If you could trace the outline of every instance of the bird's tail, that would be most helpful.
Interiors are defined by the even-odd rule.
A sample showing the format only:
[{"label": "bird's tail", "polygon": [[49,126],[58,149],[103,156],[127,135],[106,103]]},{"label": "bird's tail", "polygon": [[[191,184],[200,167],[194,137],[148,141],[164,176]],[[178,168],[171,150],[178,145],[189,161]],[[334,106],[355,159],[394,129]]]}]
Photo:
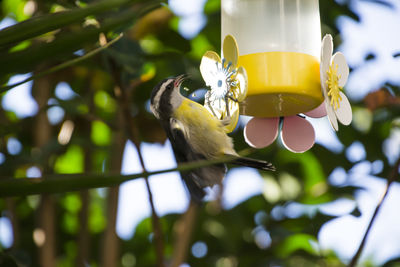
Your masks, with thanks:
[{"label": "bird's tail", "polygon": [[206,193],[202,187],[195,182],[195,176],[193,172],[184,172],[186,173],[182,173],[182,177],[193,200],[197,203],[201,203]]},{"label": "bird's tail", "polygon": [[232,163],[237,165],[249,167],[254,168],[261,170],[268,171],[274,171],[276,170],[272,163],[262,160],[255,159],[243,157],[237,157]]}]

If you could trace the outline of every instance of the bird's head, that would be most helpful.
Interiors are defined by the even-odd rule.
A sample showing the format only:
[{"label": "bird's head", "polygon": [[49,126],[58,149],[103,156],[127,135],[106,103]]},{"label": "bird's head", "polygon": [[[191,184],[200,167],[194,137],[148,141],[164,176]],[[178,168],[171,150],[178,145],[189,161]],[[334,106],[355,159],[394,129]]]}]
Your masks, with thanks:
[{"label": "bird's head", "polygon": [[158,84],[154,88],[151,95],[151,99],[150,106],[151,110],[155,116],[159,119],[163,117],[169,117],[173,112],[177,108],[178,108],[182,101],[183,96],[180,93],[180,87],[182,83],[186,77],[185,75],[180,75],[173,78],[168,78],[163,80]]}]

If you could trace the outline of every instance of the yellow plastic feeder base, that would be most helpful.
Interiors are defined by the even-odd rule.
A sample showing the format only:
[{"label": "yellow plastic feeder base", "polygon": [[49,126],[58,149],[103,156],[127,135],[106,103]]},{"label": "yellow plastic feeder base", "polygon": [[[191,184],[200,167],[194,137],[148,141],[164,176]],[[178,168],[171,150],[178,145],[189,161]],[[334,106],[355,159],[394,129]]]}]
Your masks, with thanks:
[{"label": "yellow plastic feeder base", "polygon": [[323,100],[320,83],[320,76],[319,63],[318,59],[310,55],[296,52],[264,52],[240,56],[238,65],[242,66],[246,69],[248,77],[248,91],[246,99],[241,103],[240,114],[260,117],[272,117],[289,116],[309,111],[319,106]]}]

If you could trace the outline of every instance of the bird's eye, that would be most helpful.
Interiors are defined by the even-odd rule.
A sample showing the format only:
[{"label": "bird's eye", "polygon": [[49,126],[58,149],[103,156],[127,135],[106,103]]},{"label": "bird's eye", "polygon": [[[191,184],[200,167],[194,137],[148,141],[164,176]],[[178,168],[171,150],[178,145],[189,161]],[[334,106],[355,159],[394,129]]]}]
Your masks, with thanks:
[{"label": "bird's eye", "polygon": [[167,85],[167,89],[169,90],[173,89],[173,84],[171,83]]}]

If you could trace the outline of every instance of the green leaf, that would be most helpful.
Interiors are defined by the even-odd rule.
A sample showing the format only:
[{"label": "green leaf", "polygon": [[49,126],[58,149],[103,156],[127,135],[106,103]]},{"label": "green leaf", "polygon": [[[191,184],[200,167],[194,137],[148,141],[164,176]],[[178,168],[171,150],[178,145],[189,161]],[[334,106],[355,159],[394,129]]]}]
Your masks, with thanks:
[{"label": "green leaf", "polygon": [[24,50],[11,53],[1,53],[2,63],[0,66],[0,73],[4,74],[17,72],[22,73],[31,71],[33,67],[43,62],[49,61],[53,61],[57,59],[65,59],[74,52],[80,49],[87,44],[93,44],[97,42],[99,34],[120,27],[125,24],[130,23],[133,21],[136,15],[133,11],[129,11],[109,19],[102,24],[102,27],[98,28],[94,27],[86,27],[77,32],[65,34],[48,43],[43,43],[32,46]]},{"label": "green leaf", "polygon": [[98,201],[90,203],[89,212],[90,213],[89,218],[89,228],[90,232],[95,233],[99,233],[104,230],[104,229],[106,225],[106,219],[105,219],[102,207],[99,201]]},{"label": "green leaf", "polygon": [[285,258],[297,251],[302,250],[312,255],[317,255],[316,251],[313,247],[311,242],[313,242],[317,243],[317,239],[314,236],[306,234],[295,234],[286,238],[277,248],[277,253],[279,257],[284,258]]},{"label": "green leaf", "polygon": [[[89,26],[74,32],[62,34],[50,43],[41,43],[30,47],[24,50],[11,53],[1,53],[0,56],[1,60],[0,69],[0,74],[21,73],[31,72],[35,66],[44,62],[49,63],[54,63],[55,60],[64,60],[71,56],[72,53],[81,49],[87,45],[94,45],[98,40],[100,33],[106,33],[118,29],[118,32],[122,32],[127,27],[134,23],[136,19],[144,13],[150,10],[143,8],[144,11],[140,12],[133,8],[129,8],[116,14],[110,15],[102,22],[100,27],[93,27]],[[149,4],[143,7],[154,6],[154,2],[150,0]]]},{"label": "green leaf", "polygon": [[325,194],[328,190],[328,185],[320,162],[310,150],[300,155],[289,152],[289,151],[284,150],[280,151],[280,155],[282,162],[287,163],[298,163],[300,164],[303,180],[304,192],[305,194],[302,200],[303,203],[310,204],[315,204],[328,201],[331,199]]},{"label": "green leaf", "polygon": [[76,213],[80,210],[82,203],[81,205],[81,200],[78,194],[76,193],[68,193],[63,200],[63,204],[65,209],[70,212],[72,213]]},{"label": "green leaf", "polygon": [[62,225],[65,231],[70,234],[75,234],[78,232],[79,228],[79,222],[77,214],[69,213],[71,212],[65,212],[62,221]]},{"label": "green leaf", "polygon": [[94,144],[101,146],[109,145],[111,142],[111,131],[109,127],[104,123],[100,121],[97,120],[92,122],[91,138]]},{"label": "green leaf", "polygon": [[[48,69],[44,71],[31,76],[28,78],[17,83],[2,87],[0,87],[0,93],[8,90],[15,87],[32,80],[37,79],[44,76],[58,71],[71,66],[87,59],[93,56],[103,50],[106,49],[113,44],[122,38],[122,33],[121,35],[115,38],[106,44],[95,49],[89,52],[82,56],[62,63],[58,65]],[[103,80],[100,84],[104,85],[104,82],[103,84],[104,78]]]},{"label": "green leaf", "polygon": [[207,38],[204,34],[200,34],[191,40],[191,43],[192,49],[190,54],[195,58],[197,59],[201,59],[205,52],[209,50],[213,50],[213,46],[212,46]]},{"label": "green leaf", "polygon": [[54,168],[55,172],[60,173],[70,174],[75,173],[79,173],[83,172],[84,168],[84,158],[83,151],[79,146],[73,145],[71,146],[70,146],[65,154],[57,158]]},{"label": "green leaf", "polygon": [[[3,13],[14,18],[18,21],[22,21],[28,19],[30,16],[30,14],[26,14],[25,10],[25,6],[27,2],[26,0],[3,0],[1,6],[3,10]],[[0,42],[1,44],[1,39]]]},{"label": "green leaf", "polygon": [[310,152],[306,152],[300,157],[303,167],[304,175],[305,183],[304,181],[305,190],[313,194],[313,195],[317,195],[320,193],[316,192],[321,186],[320,185],[324,186],[324,184],[326,184],[324,172],[323,171],[320,163],[316,157]]},{"label": "green leaf", "polygon": [[[0,47],[13,43],[16,43],[57,29],[70,24],[81,21],[86,17],[90,15],[95,15],[134,1],[135,0],[104,0],[88,6],[84,8],[78,8],[68,11],[59,12],[36,17],[6,28],[0,31]],[[12,0],[7,1],[8,2],[12,2],[13,6],[22,1]]]},{"label": "green leaf", "polygon": [[205,5],[204,8],[204,12],[205,14],[209,14],[214,13],[219,11],[221,7],[221,0],[208,0]]},{"label": "green leaf", "polygon": [[96,105],[98,107],[102,109],[107,112],[114,112],[116,108],[116,103],[114,99],[106,92],[101,90],[102,91],[97,91],[94,96],[94,102]]},{"label": "green leaf", "polygon": [[190,51],[190,49],[191,51],[190,42],[184,38],[177,32],[171,29],[166,29],[158,34],[157,33],[157,38],[162,42],[165,47],[165,48],[178,51],[180,53],[186,53]]}]

